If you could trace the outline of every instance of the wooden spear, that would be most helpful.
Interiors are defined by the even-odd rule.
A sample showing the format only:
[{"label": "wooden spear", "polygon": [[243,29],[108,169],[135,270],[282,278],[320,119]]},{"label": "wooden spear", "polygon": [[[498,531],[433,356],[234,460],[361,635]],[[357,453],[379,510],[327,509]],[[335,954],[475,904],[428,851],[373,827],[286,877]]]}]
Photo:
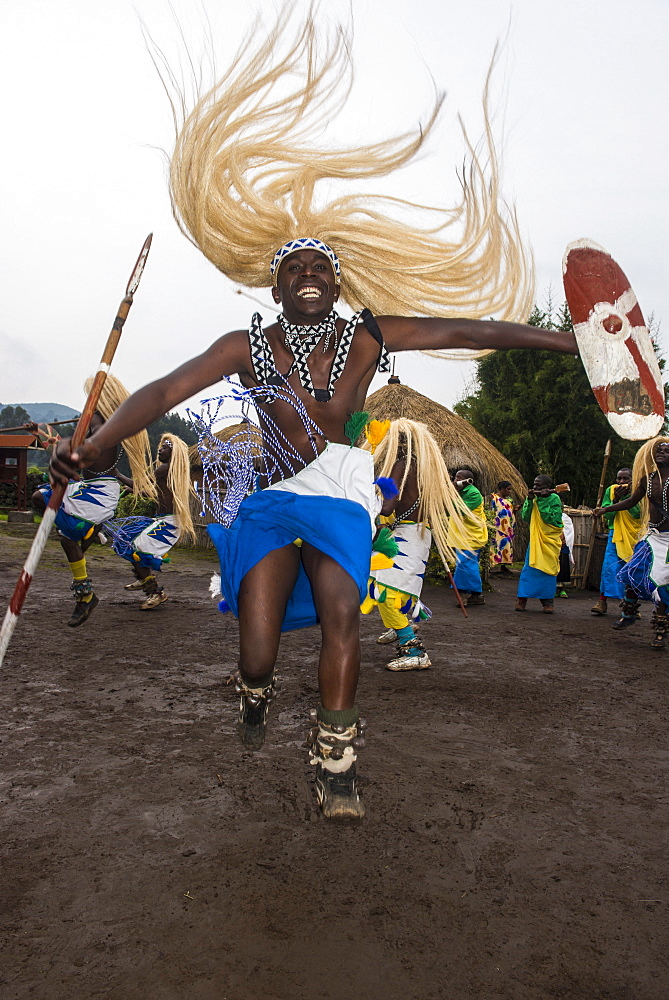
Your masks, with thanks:
[{"label": "wooden spear", "polygon": [[[580,589],[586,589],[590,565],[594,546],[595,536],[598,524],[599,518],[594,518],[586,559],[583,575],[581,582]],[[600,506],[605,488],[605,482],[607,469],[612,447],[612,439],[609,438],[605,447],[603,463],[597,498],[596,507]]]},{"label": "wooden spear", "polygon": [[48,426],[58,426],[66,424],[71,424],[78,420],[78,415],[66,420],[43,422],[33,421],[29,424],[24,424],[20,426],[4,428],[0,428],[0,433],[8,433],[22,431],[29,431],[31,426],[38,423],[48,423]]},{"label": "wooden spear", "polygon": [[[74,452],[84,441],[119,341],[122,330],[142,275],[153,237],[151,233],[145,241],[132,273],[109,336],[89,394],[73,435],[71,448]],[[34,574],[56,516],[62,502],[66,487],[61,484],[55,485],[10,601],[0,632],[0,667]]]},{"label": "wooden spear", "polygon": [[456,596],[459,605],[465,618],[469,617],[463,603],[461,596],[457,587],[455,584],[453,576],[449,567],[445,565],[446,570],[448,575],[451,586]]}]

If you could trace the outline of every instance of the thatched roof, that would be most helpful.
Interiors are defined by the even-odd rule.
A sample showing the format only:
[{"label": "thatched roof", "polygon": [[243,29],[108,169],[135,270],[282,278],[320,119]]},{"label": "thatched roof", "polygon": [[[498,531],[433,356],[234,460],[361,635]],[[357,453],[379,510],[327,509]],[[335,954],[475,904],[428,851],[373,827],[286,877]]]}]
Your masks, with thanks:
[{"label": "thatched roof", "polygon": [[520,500],[527,495],[527,487],[518,470],[493,446],[465,420],[442,405],[402,384],[388,384],[368,397],[365,403],[365,408],[373,419],[397,419],[402,417],[426,424],[442,449],[447,467],[453,472],[461,468],[470,468],[476,475],[476,484],[484,495],[489,495],[496,487],[499,481],[508,480]]},{"label": "thatched roof", "polygon": [[[235,435],[249,426],[242,421],[224,428],[220,431],[216,432],[214,436],[223,442],[228,441]],[[196,471],[202,469],[202,462],[197,443],[190,447],[188,452],[191,469],[191,471]],[[253,454],[260,454],[261,438],[260,433],[252,426],[250,432],[251,439],[253,443]]]}]

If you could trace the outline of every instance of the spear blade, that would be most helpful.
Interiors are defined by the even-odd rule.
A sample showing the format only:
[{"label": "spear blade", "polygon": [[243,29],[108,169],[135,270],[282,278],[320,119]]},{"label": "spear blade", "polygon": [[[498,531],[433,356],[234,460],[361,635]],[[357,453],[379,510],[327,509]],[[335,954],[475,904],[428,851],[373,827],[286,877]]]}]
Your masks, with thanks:
[{"label": "spear blade", "polygon": [[132,297],[136,291],[142,276],[147,257],[151,246],[152,238],[153,234],[151,232],[146,239],[129,280],[126,291],[127,296]]}]

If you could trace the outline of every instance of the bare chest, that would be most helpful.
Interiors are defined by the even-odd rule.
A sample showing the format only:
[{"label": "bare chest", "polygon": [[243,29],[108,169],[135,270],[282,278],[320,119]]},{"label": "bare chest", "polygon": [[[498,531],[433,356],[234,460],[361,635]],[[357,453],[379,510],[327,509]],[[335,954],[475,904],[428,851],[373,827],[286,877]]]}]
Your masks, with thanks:
[{"label": "bare chest", "polygon": [[669,470],[665,471],[662,469],[659,475],[655,474],[650,481],[647,493],[651,508],[652,517],[653,521],[658,519],[658,515],[663,517],[665,521],[669,520]]},{"label": "bare chest", "polygon": [[173,494],[167,483],[167,472],[160,476],[160,467],[156,474],[157,502],[157,511],[158,515],[164,515],[174,513],[174,499]]},{"label": "bare chest", "polygon": [[[315,436],[305,432],[299,411],[302,407],[310,419],[322,433],[322,438],[340,443],[348,443],[343,429],[351,413],[363,409],[368,388],[376,368],[378,347],[366,330],[358,331],[354,334],[343,365],[333,381],[333,366],[336,361],[336,344],[319,344],[298,362],[276,327],[270,327],[266,334],[274,369],[288,385],[299,406],[280,400],[269,402],[259,399],[256,404],[261,417],[274,422],[298,448],[298,439]],[[243,385],[254,388],[262,386],[254,366],[250,364],[249,371],[240,377]],[[307,378],[299,368],[306,364],[308,371]]]}]

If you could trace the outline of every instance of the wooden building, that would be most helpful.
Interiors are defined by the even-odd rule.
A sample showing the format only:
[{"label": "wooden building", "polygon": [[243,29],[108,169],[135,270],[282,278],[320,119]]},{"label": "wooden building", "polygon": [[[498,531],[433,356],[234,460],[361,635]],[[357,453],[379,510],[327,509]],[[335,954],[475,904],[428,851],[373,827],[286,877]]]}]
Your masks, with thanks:
[{"label": "wooden building", "polygon": [[13,434],[4,434],[0,432],[0,509],[8,509],[27,510],[29,500],[27,485],[28,449],[37,447],[35,435],[29,433]]}]

